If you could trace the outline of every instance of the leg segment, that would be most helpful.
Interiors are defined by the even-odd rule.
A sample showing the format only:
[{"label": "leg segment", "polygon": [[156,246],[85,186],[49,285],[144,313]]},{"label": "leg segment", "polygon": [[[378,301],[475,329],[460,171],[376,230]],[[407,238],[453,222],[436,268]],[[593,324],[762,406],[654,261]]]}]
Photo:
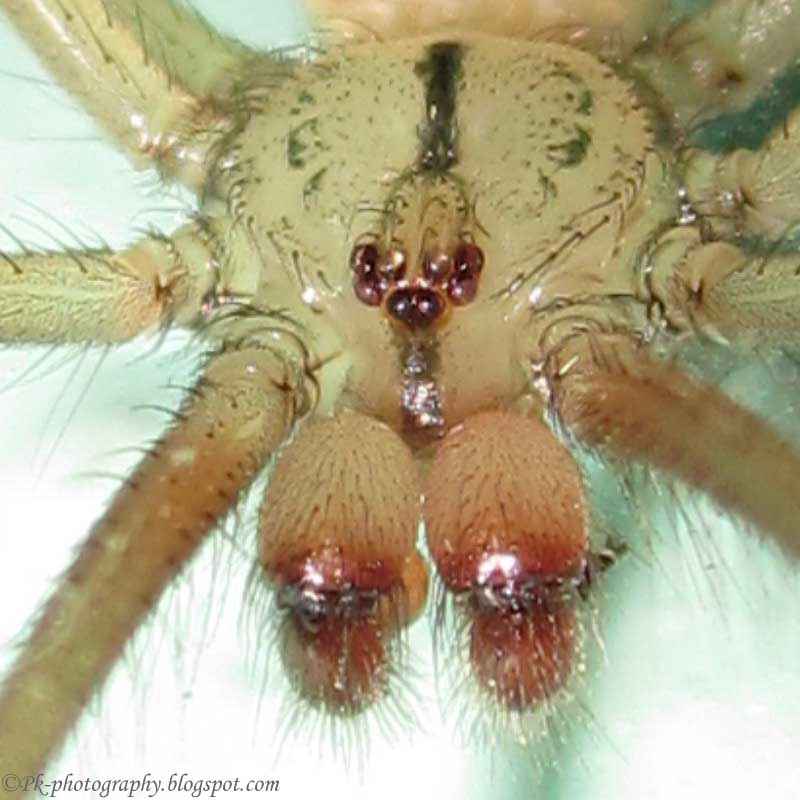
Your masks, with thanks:
[{"label": "leg segment", "polygon": [[701,116],[707,118],[729,109],[743,109],[762,93],[777,75],[796,60],[800,52],[798,29],[800,25],[800,2],[796,0],[713,0],[705,10],[680,22],[665,35],[655,40],[655,45],[637,56],[636,67],[660,94],[680,127],[684,128]]},{"label": "leg segment", "polygon": [[[196,189],[203,184],[212,137],[199,135],[212,130],[220,121],[209,97],[192,92],[210,89],[218,72],[227,70],[236,56],[229,46],[207,33],[201,52],[194,53],[202,41],[199,22],[189,23],[190,16],[169,3],[154,0],[107,3],[102,0],[7,0],[2,8],[8,18],[62,84],[102,126],[113,142],[125,151],[138,167],[154,163],[165,173]],[[205,64],[185,85],[180,81],[196,57]],[[170,43],[189,29],[190,39],[187,48],[191,54]],[[152,34],[159,27],[159,36]]]},{"label": "leg segment", "polygon": [[676,367],[647,357],[629,342],[595,341],[576,353],[570,367],[555,379],[557,407],[564,422],[578,438],[621,458],[646,463],[663,470],[710,495],[721,507],[732,509],[774,539],[787,554],[800,559],[800,453],[751,412],[739,406],[715,387],[698,383]]},{"label": "leg segment", "polygon": [[675,330],[699,334],[739,348],[780,347],[797,351],[800,347],[800,252],[783,251],[777,247],[760,254],[748,252],[731,243],[721,241],[705,242],[697,230],[690,227],[680,227],[671,230],[659,240],[651,256],[650,288],[664,310],[666,319]]},{"label": "leg segment", "polygon": [[362,26],[365,32],[388,38],[401,38],[435,32],[458,32],[489,33],[527,39],[551,30],[566,29],[583,34],[587,29],[599,31],[599,41],[612,36],[622,47],[635,45],[668,10],[668,3],[661,0],[601,0],[509,0],[498,6],[475,0],[450,0],[435,2],[428,0],[311,0],[310,5],[317,14],[335,20],[347,20]]},{"label": "leg segment", "polygon": [[738,150],[726,155],[719,155],[697,150],[690,153],[685,165],[685,182],[689,198],[697,212],[705,218],[718,235],[728,237],[739,234],[760,236],[773,240],[780,240],[786,236],[789,229],[800,221],[800,158],[800,110],[796,110],[789,115],[784,125],[774,130],[762,148],[756,151]]},{"label": "leg segment", "polygon": [[190,224],[176,232],[172,238],[151,237],[119,253],[104,250],[76,251],[59,254],[27,252],[12,255],[0,253],[0,341],[19,343],[110,343],[123,341],[171,320],[187,325],[198,317],[204,298],[214,288],[216,277],[213,255],[202,231]]},{"label": "leg segment", "polygon": [[60,746],[64,738],[121,653],[127,641],[169,583],[195,551],[289,431],[301,389],[283,360],[267,350],[251,348],[222,353],[210,362],[177,421],[139,465],[94,527],[80,554],[44,608],[0,694],[0,773],[37,774]]},{"label": "leg segment", "polygon": [[715,243],[702,248],[687,264],[687,273],[677,275],[673,291],[681,306],[681,315],[688,315],[697,330],[714,338],[722,338],[726,343],[747,348],[762,346],[781,347],[797,351],[800,346],[800,253],[774,253],[766,256],[748,257],[730,243]]},{"label": "leg segment", "polygon": [[225,37],[212,28],[199,13],[186,4],[172,0],[105,0],[104,7],[110,19],[123,25],[136,36],[147,59],[157,63],[169,77],[172,84],[178,84],[199,98],[223,99],[230,88],[231,82],[241,71],[243,62],[254,57],[255,53],[240,42]]}]

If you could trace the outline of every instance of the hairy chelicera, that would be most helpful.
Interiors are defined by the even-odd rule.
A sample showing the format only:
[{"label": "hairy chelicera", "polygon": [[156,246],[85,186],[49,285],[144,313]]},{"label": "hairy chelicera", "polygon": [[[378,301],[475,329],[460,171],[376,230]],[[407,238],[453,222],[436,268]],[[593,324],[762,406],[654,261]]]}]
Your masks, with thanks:
[{"label": "hairy chelicera", "polygon": [[[773,541],[790,560],[800,554],[800,454],[789,438],[723,389],[710,372],[687,366],[686,345],[713,341],[733,358],[744,352],[796,350],[800,299],[794,229],[799,217],[798,111],[788,110],[756,149],[700,148],[708,129],[687,124],[707,104],[726,112],[755,92],[800,53],[797,0],[719,0],[682,23],[671,18],[666,2],[523,2],[492,9],[471,0],[444,3],[335,0],[319,3],[329,22],[313,48],[265,54],[218,33],[174,0],[5,0],[4,17],[135,166],[148,166],[197,194],[196,210],[173,232],[148,231],[121,249],[78,242],[40,251],[15,238],[0,256],[0,341],[12,345],[114,346],[177,326],[191,332],[203,363],[181,406],[111,500],[28,632],[0,692],[0,774],[35,774],[50,762],[162,595],[262,476],[254,542],[241,547],[253,564],[248,603],[263,610],[256,639],[276,651],[297,696],[339,725],[400,705],[408,628],[426,607],[430,580],[439,673],[476,698],[478,724],[526,742],[575,707],[597,634],[598,586],[630,546],[592,501],[598,474],[619,474],[623,503],[637,504],[625,465],[639,465],[703,493]],[[752,53],[766,59],[770,68],[747,75]]]}]

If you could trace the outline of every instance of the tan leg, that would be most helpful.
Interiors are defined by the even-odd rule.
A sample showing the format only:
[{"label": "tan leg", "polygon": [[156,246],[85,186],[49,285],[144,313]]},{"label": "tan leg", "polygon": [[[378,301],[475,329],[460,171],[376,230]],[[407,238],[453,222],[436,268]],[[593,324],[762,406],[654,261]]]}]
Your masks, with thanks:
[{"label": "tan leg", "polygon": [[[739,150],[724,156],[697,150],[689,153],[685,166],[685,181],[692,209],[701,219],[703,231],[693,226],[676,227],[658,241],[651,254],[651,288],[664,307],[669,322],[679,330],[694,330],[733,345],[746,348],[758,346],[798,348],[800,341],[800,254],[785,243],[796,235],[800,218],[800,168],[796,153],[800,140],[800,111],[794,111],[784,125],[773,132],[763,148],[757,151]],[[746,250],[729,241],[706,241],[718,238],[756,237],[761,243],[757,249]]]},{"label": "tan leg", "polygon": [[800,221],[800,175],[800,110],[796,110],[789,115],[784,125],[774,130],[762,148],[756,151],[738,150],[726,155],[718,155],[697,150],[690,152],[685,164],[687,192],[694,207],[718,235],[729,237],[738,234],[762,236],[775,241],[783,239],[792,227]]},{"label": "tan leg", "polygon": [[173,84],[179,84],[198,98],[223,99],[230,87],[230,82],[241,70],[242,62],[255,56],[254,52],[237,40],[226,38],[206,22],[204,18],[188,4],[171,0],[106,0],[104,6],[109,18],[122,24],[139,40],[141,48],[147,59],[158,64],[169,77]]},{"label": "tan leg", "polygon": [[149,238],[119,253],[106,250],[78,251],[55,254],[40,253],[0,254],[0,341],[11,343],[110,343],[124,341],[170,320],[186,324],[198,318],[205,296],[214,288],[216,277],[212,253],[203,243],[203,234],[192,224],[176,232],[172,238]]},{"label": "tan leg", "polygon": [[800,559],[800,453],[753,413],[741,407],[716,388],[699,383],[674,366],[650,358],[626,341],[593,341],[577,352],[570,368],[557,378],[557,407],[564,422],[579,439],[623,459],[645,463],[669,473],[711,496],[721,507],[735,512],[773,539],[790,556]]},{"label": "tan leg", "polygon": [[662,96],[680,127],[684,128],[701,117],[710,117],[724,110],[745,108],[762,93],[779,72],[794,62],[800,54],[800,2],[796,0],[714,0],[706,10],[683,21],[637,58],[636,64]]},{"label": "tan leg", "polygon": [[135,629],[151,610],[164,589],[190,557],[289,431],[299,391],[282,360],[268,350],[249,349],[224,353],[211,361],[174,425],[141,462],[92,531],[79,555],[41,614],[0,694],[0,774],[35,775],[59,746],[81,712],[101,684]]},{"label": "tan leg", "polygon": [[[219,123],[218,112],[203,92],[210,92],[218,74],[225,74],[239,54],[226,43],[210,35],[203,41],[203,25],[167,2],[106,2],[99,0],[9,0],[3,4],[3,12],[51,71],[101,125],[112,142],[124,150],[137,166],[157,165],[162,172],[196,188],[203,184],[213,136],[207,135]],[[188,45],[179,47],[170,43],[188,33]],[[196,58],[204,65],[189,79]]]},{"label": "tan leg", "polygon": [[669,320],[678,328],[692,328],[701,334],[739,348],[782,347],[797,351],[800,344],[800,253],[773,252],[765,255],[748,255],[731,243],[716,242],[697,246],[671,274],[661,293]]},{"label": "tan leg", "polygon": [[476,0],[448,0],[437,2],[429,0],[310,0],[309,5],[318,16],[354,22],[364,35],[372,34],[385,38],[402,38],[426,33],[451,31],[494,34],[526,39],[561,27],[577,32],[587,28],[602,31],[599,41],[611,36],[627,46],[635,45],[668,9],[668,3],[660,0],[509,0],[501,4],[492,4]]}]

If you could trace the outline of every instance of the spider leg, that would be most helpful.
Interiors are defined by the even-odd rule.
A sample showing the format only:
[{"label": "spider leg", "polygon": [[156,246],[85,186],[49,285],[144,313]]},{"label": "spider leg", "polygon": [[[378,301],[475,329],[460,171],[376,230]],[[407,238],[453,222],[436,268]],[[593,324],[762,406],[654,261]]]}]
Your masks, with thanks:
[{"label": "spider leg", "polygon": [[677,329],[689,330],[740,348],[749,349],[763,346],[797,350],[800,325],[800,252],[782,252],[776,248],[764,254],[750,254],[729,242],[712,242],[688,247],[688,254],[676,269],[672,269],[658,291],[670,323]]},{"label": "spider leg", "polygon": [[[678,330],[696,331],[734,345],[748,347],[760,345],[797,348],[800,325],[800,255],[793,240],[800,215],[800,172],[795,151],[800,141],[800,109],[791,113],[784,126],[775,130],[760,151],[739,150],[725,155],[691,150],[686,165],[686,183],[691,209],[702,218],[702,231],[694,226],[679,226],[658,239],[652,258],[652,288],[664,307],[668,321]],[[708,241],[709,233],[737,241]]]},{"label": "spider leg", "polygon": [[621,458],[641,462],[659,468],[711,496],[718,504],[735,512],[775,540],[789,556],[800,557],[800,453],[757,416],[736,403],[715,387],[700,383],[672,364],[654,359],[628,341],[592,340],[576,352],[555,375],[556,406],[564,423],[578,439]]},{"label": "spider leg", "polygon": [[[244,48],[225,42],[193,15],[165,0],[137,0],[109,2],[102,0],[8,0],[2,5],[6,16],[60,82],[102,126],[108,137],[140,167],[156,165],[164,175],[177,179],[195,190],[204,184],[211,150],[223,125],[219,102],[228,90],[232,66],[246,56]],[[173,44],[187,35],[188,45]]]},{"label": "spider leg", "polygon": [[169,320],[186,324],[197,318],[206,295],[214,288],[216,277],[213,258],[206,244],[208,237],[194,225],[186,225],[170,237],[151,236],[121,252],[102,249],[59,253],[40,253],[27,250],[19,254],[0,253],[0,341],[51,343],[110,343],[123,341]]},{"label": "spider leg", "polygon": [[118,21],[135,35],[148,59],[158,63],[174,84],[179,84],[197,97],[222,100],[230,87],[230,82],[241,70],[243,63],[257,54],[239,41],[220,34],[191,6],[171,0],[105,0],[104,9],[113,23]]},{"label": "spider leg", "polygon": [[685,181],[689,198],[693,206],[708,222],[716,234],[723,236],[742,235],[760,236],[774,241],[785,238],[790,228],[800,220],[800,165],[797,154],[800,144],[800,109],[796,109],[788,116],[783,125],[773,130],[764,145],[758,150],[739,149],[727,154],[717,154],[699,150],[690,151],[685,162]]},{"label": "spider leg", "polygon": [[167,586],[289,432],[302,391],[286,362],[270,350],[249,347],[222,353],[212,358],[174,423],[126,481],[94,527],[76,559],[41,612],[0,694],[0,772],[35,776],[54,753],[123,650],[126,643]]},{"label": "spider leg", "polygon": [[743,109],[761,95],[778,74],[797,60],[800,48],[797,31],[800,24],[800,2],[796,0],[714,0],[699,12],[679,21],[663,35],[652,39],[652,44],[638,53],[635,62],[636,68],[658,92],[680,127],[684,128],[700,117],[707,118],[731,108]]},{"label": "spider leg", "polygon": [[668,4],[662,0],[601,0],[510,0],[500,5],[471,0],[450,0],[435,2],[427,0],[310,0],[309,5],[316,15],[333,20],[347,20],[360,26],[361,32],[385,38],[400,38],[437,32],[458,33],[470,32],[526,38],[549,31],[562,29],[582,35],[588,29],[601,30],[601,41],[610,35],[619,40],[618,45],[633,46],[668,12]]}]

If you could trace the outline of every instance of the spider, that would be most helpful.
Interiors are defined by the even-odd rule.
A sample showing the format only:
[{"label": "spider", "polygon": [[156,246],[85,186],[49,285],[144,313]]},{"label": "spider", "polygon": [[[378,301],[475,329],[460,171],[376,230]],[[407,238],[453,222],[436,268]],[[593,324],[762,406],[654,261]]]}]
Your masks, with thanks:
[{"label": "spider", "polygon": [[[555,151],[561,154],[557,157],[559,157],[563,160],[569,161],[573,157],[572,154],[576,148],[580,151],[581,145],[580,146],[581,137],[580,136],[573,140],[569,140],[569,142],[576,141],[577,144],[562,150]],[[455,326],[457,318],[456,314],[460,313],[465,315],[463,319],[468,319],[467,314],[469,314],[469,309],[467,308],[461,309],[456,308],[448,310],[448,314],[452,312],[453,318],[445,324],[451,324]],[[221,303],[223,310],[226,310],[236,308],[238,309],[242,307],[237,304],[237,298],[232,296],[230,297],[231,303]],[[404,319],[396,319],[402,315],[395,313],[395,322],[388,323],[396,326],[398,324],[406,326],[408,328],[420,327],[416,325],[408,325],[408,318]],[[451,60],[453,56],[452,52],[448,55],[446,50],[436,51],[436,56],[444,61]],[[361,287],[355,287],[360,289],[362,296],[364,293],[365,289],[370,289],[370,286],[366,286],[362,283]],[[432,68],[430,64],[429,65],[435,74],[438,67],[434,69],[436,63],[435,59],[430,63],[434,66]],[[477,297],[481,297],[483,295],[481,293],[485,291],[483,287],[480,287]],[[363,274],[360,273],[356,275],[356,282],[362,278],[363,278]],[[466,243],[468,245],[474,245],[474,242],[467,240]],[[712,236],[716,236],[715,232],[713,231],[708,235]],[[593,343],[597,341],[596,338],[592,337],[592,341]],[[489,274],[487,265],[485,274]],[[419,309],[419,302],[416,303],[416,308]],[[414,336],[418,335],[418,331],[414,331]],[[394,306],[394,311],[397,311],[398,306]],[[614,355],[617,356],[621,354],[615,352]],[[417,422],[420,416],[418,413],[417,418]],[[687,226],[687,229],[691,228],[693,226]],[[488,250],[488,248],[484,247],[483,250]],[[679,326],[672,323],[675,327],[679,327]],[[433,129],[436,130],[436,126],[433,126]],[[709,218],[711,218],[712,214],[709,214]],[[423,295],[417,295],[417,297],[421,297]],[[291,338],[293,342],[295,340],[291,337],[288,337]],[[434,135],[433,137],[435,140],[436,138]],[[570,166],[568,165],[561,165],[564,166]],[[218,301],[221,298],[217,298]],[[390,314],[393,312],[389,312]],[[435,324],[439,324],[438,322]],[[665,328],[668,326],[664,326]],[[573,371],[573,375],[575,374]],[[414,396],[418,396],[418,394]]]}]

